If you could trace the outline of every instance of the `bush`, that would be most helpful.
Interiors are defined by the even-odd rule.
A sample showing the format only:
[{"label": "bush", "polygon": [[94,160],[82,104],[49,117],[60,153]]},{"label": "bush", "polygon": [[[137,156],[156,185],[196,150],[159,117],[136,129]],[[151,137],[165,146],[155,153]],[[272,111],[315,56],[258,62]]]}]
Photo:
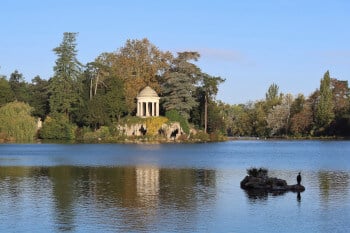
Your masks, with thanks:
[{"label": "bush", "polygon": [[260,168],[258,169],[254,167],[247,169],[247,173],[249,176],[256,177],[267,177],[268,173],[268,170],[265,168]]},{"label": "bush", "polygon": [[58,115],[58,114],[53,117],[48,116],[45,120],[42,128],[39,132],[39,137],[43,139],[47,139],[68,140],[74,140],[75,138],[75,132],[77,128],[78,127],[73,124],[69,123],[69,122],[68,118],[63,115]]},{"label": "bush", "polygon": [[158,135],[161,128],[163,124],[165,124],[168,120],[168,118],[164,117],[153,117],[149,118],[146,118],[146,121],[147,135],[154,136]]},{"label": "bush", "polygon": [[35,118],[31,116],[31,112],[34,111],[32,107],[25,103],[16,101],[7,104],[0,108],[0,132],[4,135],[0,137],[2,137],[13,140],[18,141],[32,141],[36,133],[36,125]]},{"label": "bush", "polygon": [[171,111],[167,111],[165,115],[171,121],[179,122],[182,129],[186,134],[189,134],[190,131],[188,123],[186,119],[175,110],[169,110]]}]

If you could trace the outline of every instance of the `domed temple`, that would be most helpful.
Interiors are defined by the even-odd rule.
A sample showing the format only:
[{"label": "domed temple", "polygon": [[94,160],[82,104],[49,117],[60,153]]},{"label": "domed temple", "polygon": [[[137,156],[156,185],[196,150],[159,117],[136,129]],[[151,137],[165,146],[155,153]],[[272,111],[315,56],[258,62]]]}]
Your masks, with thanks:
[{"label": "domed temple", "polygon": [[147,86],[138,94],[137,99],[137,112],[136,116],[141,117],[146,117],[159,116],[159,100],[160,98],[156,92],[151,87]]}]

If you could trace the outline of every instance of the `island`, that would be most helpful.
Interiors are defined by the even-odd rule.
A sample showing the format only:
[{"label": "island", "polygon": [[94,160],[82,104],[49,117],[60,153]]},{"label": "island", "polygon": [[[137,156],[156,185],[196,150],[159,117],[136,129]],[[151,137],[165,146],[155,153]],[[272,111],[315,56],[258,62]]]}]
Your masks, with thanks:
[{"label": "island", "polygon": [[268,174],[268,170],[264,168],[249,168],[251,169],[247,169],[247,171],[248,175],[240,182],[240,187],[245,190],[257,191],[261,191],[274,193],[278,192],[279,193],[283,193],[288,191],[297,192],[301,192],[305,191],[305,187],[303,185],[299,184],[288,185],[286,181],[286,180],[281,179],[274,177],[269,177]]}]

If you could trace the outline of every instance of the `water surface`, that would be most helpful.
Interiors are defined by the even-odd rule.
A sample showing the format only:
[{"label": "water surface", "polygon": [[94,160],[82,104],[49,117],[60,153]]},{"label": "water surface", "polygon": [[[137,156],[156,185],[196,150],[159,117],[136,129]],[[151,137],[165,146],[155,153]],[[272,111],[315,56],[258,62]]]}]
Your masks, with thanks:
[{"label": "water surface", "polygon": [[[350,232],[350,193],[349,189],[350,175],[350,142],[346,141],[234,141],[225,143],[193,144],[137,145],[102,144],[93,145],[85,144],[0,144],[0,232],[249,232]],[[296,174],[301,171],[306,189],[300,196],[292,192],[281,195],[247,193],[239,187],[239,182],[245,177],[246,169],[253,166],[269,168],[270,175],[286,179],[289,184],[295,183]]]}]

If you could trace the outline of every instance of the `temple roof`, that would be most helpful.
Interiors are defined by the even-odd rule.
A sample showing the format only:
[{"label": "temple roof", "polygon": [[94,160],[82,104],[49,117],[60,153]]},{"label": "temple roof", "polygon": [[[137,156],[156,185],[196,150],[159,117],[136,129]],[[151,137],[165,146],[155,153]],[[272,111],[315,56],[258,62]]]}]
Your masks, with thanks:
[{"label": "temple roof", "polygon": [[148,86],[145,87],[145,88],[140,91],[137,97],[139,98],[140,97],[159,97],[157,93],[156,94],[155,90]]}]

